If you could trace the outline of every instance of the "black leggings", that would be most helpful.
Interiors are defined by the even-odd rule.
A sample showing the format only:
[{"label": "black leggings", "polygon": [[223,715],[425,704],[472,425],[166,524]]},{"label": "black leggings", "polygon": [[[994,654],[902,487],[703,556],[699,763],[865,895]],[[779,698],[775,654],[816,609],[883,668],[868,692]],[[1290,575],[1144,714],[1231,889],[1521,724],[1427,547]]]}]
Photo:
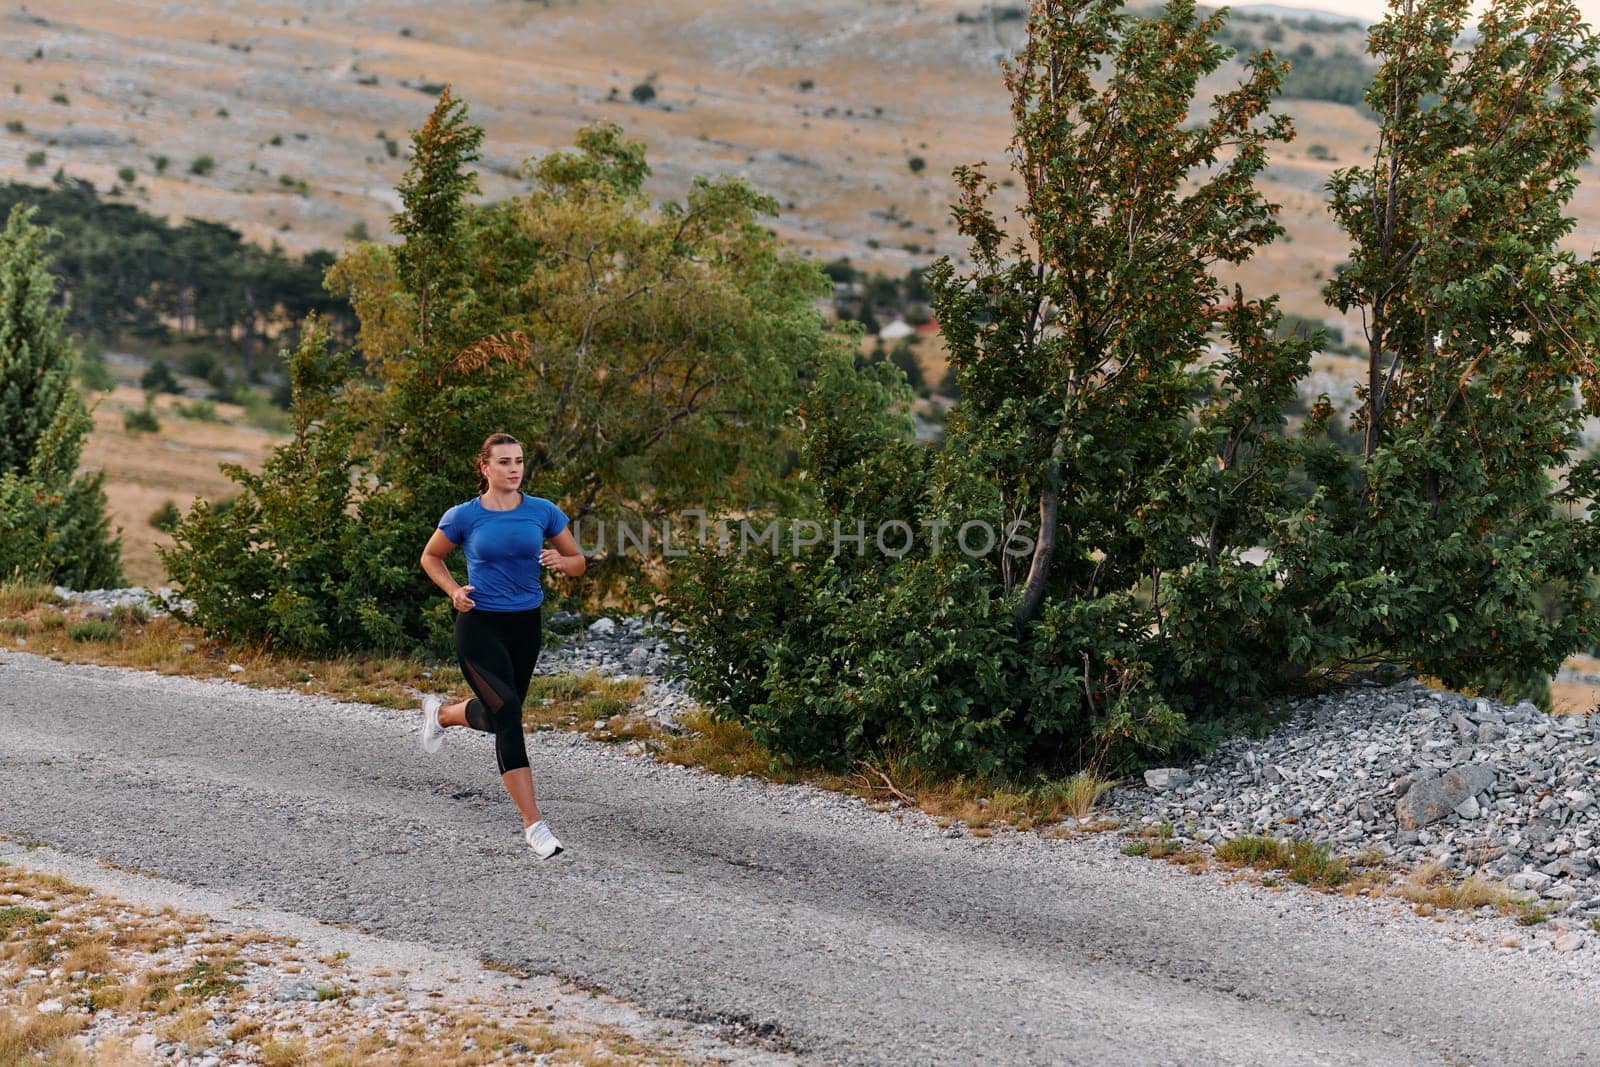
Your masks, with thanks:
[{"label": "black leggings", "polygon": [[455,616],[455,646],[462,671],[475,696],[467,704],[465,716],[472,729],[495,734],[496,757],[501,774],[529,766],[523,733],[522,710],[541,647],[542,633],[540,609],[516,612],[492,612],[475,609]]}]

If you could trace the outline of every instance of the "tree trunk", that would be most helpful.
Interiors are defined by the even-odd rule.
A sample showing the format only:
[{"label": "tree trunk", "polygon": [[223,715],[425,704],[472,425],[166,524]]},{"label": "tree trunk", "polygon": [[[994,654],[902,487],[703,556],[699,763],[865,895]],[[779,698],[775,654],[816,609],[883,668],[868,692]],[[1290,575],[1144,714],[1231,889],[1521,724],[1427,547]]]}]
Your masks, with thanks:
[{"label": "tree trunk", "polygon": [[1057,531],[1063,439],[1058,435],[1046,473],[1046,483],[1039,497],[1040,530],[1033,552],[1022,596],[1014,612],[1014,623],[1019,630],[1028,626],[1038,614],[1053,560]]}]

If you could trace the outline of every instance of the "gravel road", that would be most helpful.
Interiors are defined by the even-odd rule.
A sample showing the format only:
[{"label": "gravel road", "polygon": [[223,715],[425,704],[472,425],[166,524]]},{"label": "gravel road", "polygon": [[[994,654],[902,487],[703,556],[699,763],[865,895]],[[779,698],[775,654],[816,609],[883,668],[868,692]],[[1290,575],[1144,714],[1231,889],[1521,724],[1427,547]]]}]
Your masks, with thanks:
[{"label": "gravel road", "polygon": [[543,864],[528,855],[495,775],[487,737],[452,735],[438,757],[419,756],[407,716],[365,706],[137,672],[62,665],[23,653],[0,653],[0,831],[322,921],[350,924],[382,936],[469,951],[620,994],[657,1015],[718,1024],[747,1043],[829,1063],[1298,1064],[1593,1063],[1600,1027],[1591,954],[1534,954],[1498,948],[1499,928],[1424,921],[1389,904],[1259,888],[1119,855],[1114,835],[1058,842],[1020,834],[949,838],[916,815],[900,822],[848,798],[662,766],[566,734],[532,734],[529,747],[547,814],[570,852]]}]

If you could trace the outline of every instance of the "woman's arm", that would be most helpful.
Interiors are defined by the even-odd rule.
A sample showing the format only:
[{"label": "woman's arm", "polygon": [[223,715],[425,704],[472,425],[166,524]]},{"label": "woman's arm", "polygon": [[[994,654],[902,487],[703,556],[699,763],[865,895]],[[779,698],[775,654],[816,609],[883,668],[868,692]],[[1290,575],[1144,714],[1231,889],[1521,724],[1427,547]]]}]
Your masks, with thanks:
[{"label": "woman's arm", "polygon": [[566,576],[575,578],[586,572],[587,562],[569,529],[564,529],[551,540],[555,549],[544,549],[540,555],[541,564],[546,568],[556,570]]},{"label": "woman's arm", "polygon": [[421,558],[421,567],[434,583],[449,596],[456,610],[464,612],[472,609],[475,605],[469,596],[473,589],[471,585],[461,585],[456,582],[444,561],[444,557],[457,546],[449,540],[441,530],[435,530],[423,551]]}]

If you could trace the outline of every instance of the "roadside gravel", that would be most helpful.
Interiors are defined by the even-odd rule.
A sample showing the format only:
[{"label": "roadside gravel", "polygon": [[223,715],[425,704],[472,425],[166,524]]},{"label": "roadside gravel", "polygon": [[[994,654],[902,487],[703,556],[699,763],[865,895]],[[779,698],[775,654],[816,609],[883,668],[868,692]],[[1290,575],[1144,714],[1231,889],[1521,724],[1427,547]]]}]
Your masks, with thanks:
[{"label": "roadside gravel", "polygon": [[1584,1062],[1600,1032],[1592,1007],[1595,954],[1550,955],[1501,946],[1519,935],[1509,923],[1423,920],[1393,903],[1273,890],[1120,856],[1114,834],[1057,841],[1031,834],[953,836],[917,814],[875,812],[855,798],[659,765],[568,734],[532,734],[529,746],[548,816],[572,851],[543,865],[527,855],[483,737],[453,736],[433,760],[416,754],[409,717],[370,707],[210,682],[56,663],[26,654],[0,654],[0,832],[235,896],[242,901],[401,940],[487,956],[624,997],[654,1014],[711,1026],[722,1037],[837,1063],[1293,1063]]}]

